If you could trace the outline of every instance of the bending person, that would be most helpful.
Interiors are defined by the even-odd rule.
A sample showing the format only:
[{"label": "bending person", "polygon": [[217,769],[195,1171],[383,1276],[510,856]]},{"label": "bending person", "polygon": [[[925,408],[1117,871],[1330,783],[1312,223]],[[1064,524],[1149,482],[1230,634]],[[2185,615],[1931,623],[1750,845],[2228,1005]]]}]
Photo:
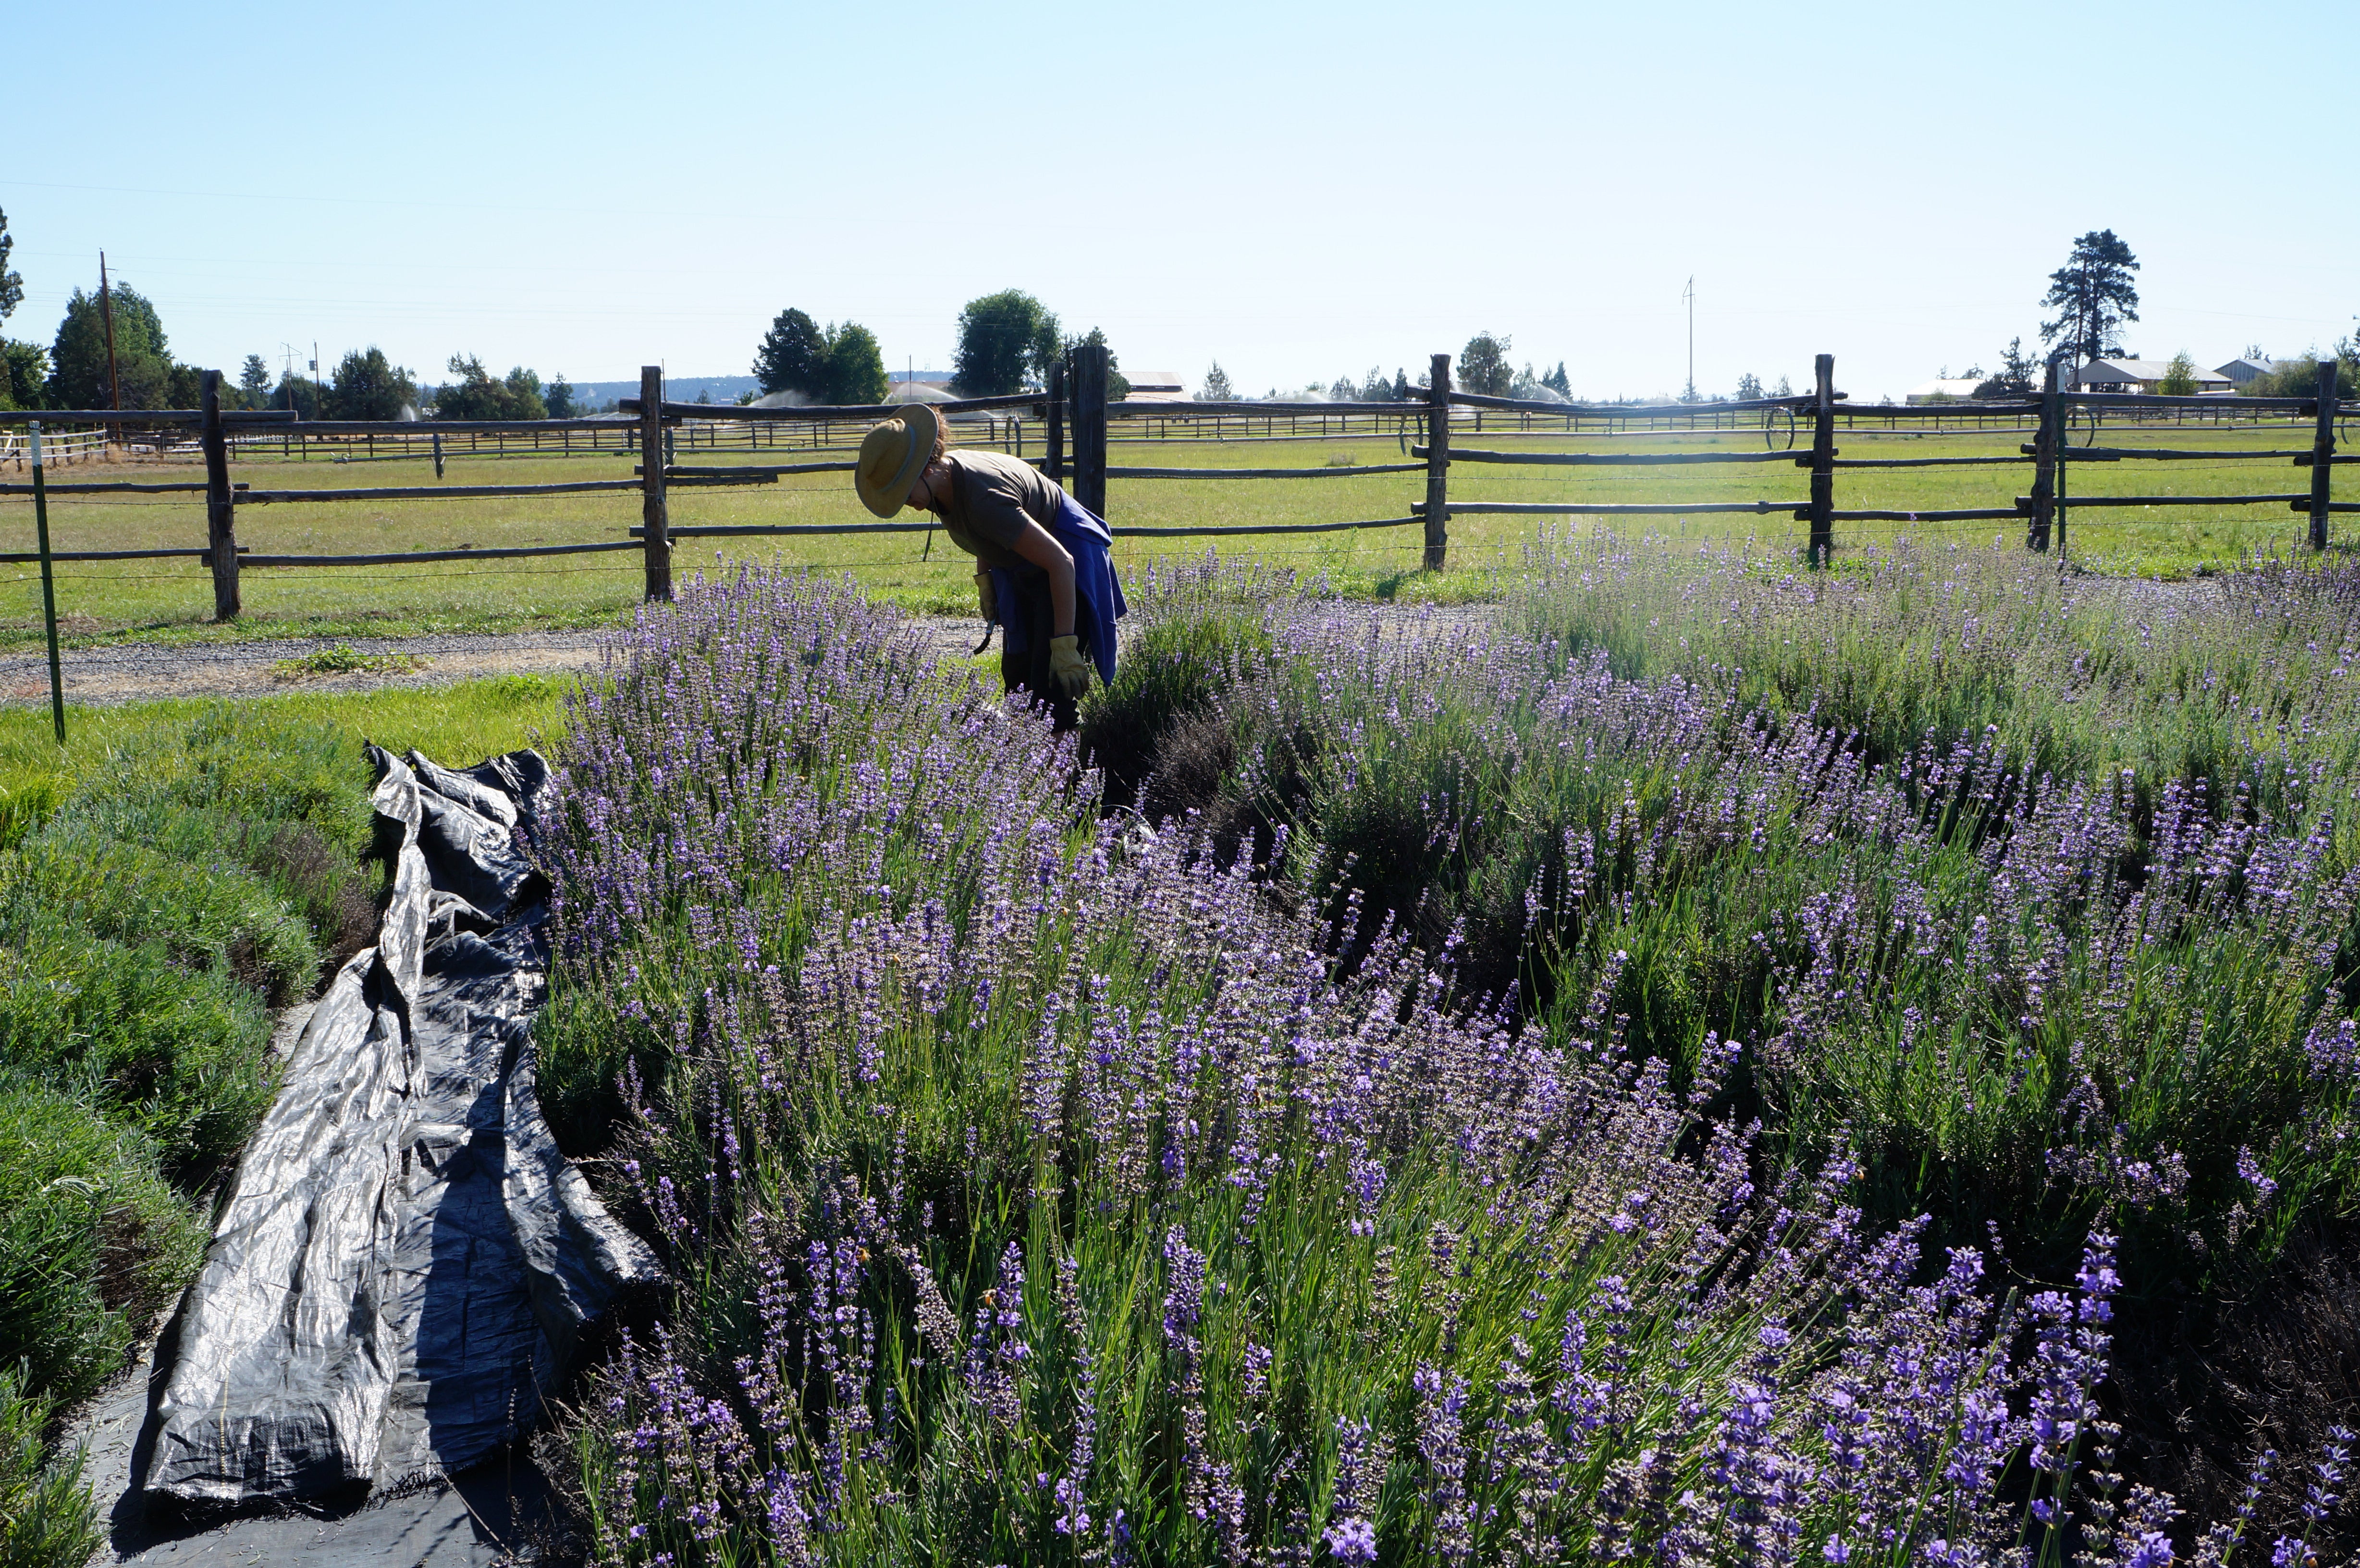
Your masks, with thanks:
[{"label": "bending person", "polygon": [[1105,523],[1023,461],[997,452],[952,450],[943,418],[927,404],[912,404],[901,417],[873,427],[864,437],[855,474],[856,493],[872,514],[890,518],[906,506],[933,512],[953,541],[975,559],[979,610],[1002,633],[1001,670],[1007,691],[1022,690],[1050,706],[1056,729],[1073,727],[1076,702],[1096,678],[1111,681],[1116,664],[1116,621],[1128,609],[1109,559],[1111,535]]}]

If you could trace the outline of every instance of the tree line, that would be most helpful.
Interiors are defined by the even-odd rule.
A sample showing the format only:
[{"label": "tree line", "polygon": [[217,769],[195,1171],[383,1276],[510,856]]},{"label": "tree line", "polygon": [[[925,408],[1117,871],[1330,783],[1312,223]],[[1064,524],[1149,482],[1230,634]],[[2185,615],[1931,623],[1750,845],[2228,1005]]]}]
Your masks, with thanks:
[{"label": "tree line", "polygon": [[[1075,347],[1106,345],[1105,334],[1098,327],[1077,336],[1067,336],[1058,318],[1036,296],[1011,288],[969,300],[958,315],[950,392],[960,397],[999,397],[1044,387],[1051,370]],[[779,312],[757,346],[752,370],[759,389],[743,400],[782,395],[811,405],[875,405],[886,399],[890,385],[879,343],[871,331],[853,321],[822,325],[807,311],[791,307]],[[1128,396],[1129,384],[1109,351],[1109,392],[1117,400]]]}]

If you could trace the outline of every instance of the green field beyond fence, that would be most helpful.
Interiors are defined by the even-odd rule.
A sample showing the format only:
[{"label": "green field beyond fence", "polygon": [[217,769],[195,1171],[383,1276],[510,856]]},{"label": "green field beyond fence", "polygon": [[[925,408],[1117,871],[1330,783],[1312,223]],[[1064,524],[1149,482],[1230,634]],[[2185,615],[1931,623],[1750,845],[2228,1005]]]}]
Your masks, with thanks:
[{"label": "green field beyond fence", "polygon": [[[218,583],[207,559],[206,467],[185,429],[152,441],[148,461],[54,470],[49,500],[60,626],[67,638],[359,634],[602,624],[640,600],[650,579],[637,532],[650,506],[636,452],[643,420],[613,419],[481,431],[425,426],[251,425],[232,429],[219,472],[233,493],[239,617],[217,626]],[[1700,544],[1753,541],[1808,554],[1813,434],[1811,399],[1665,410],[1537,408],[1459,396],[1448,419],[1446,568],[1428,572],[1429,407],[1109,408],[1099,485],[1120,568],[1208,550],[1326,576],[1348,593],[1453,598],[1490,594],[1551,513],[1616,531]],[[1831,405],[1827,541],[1837,554],[1907,540],[1983,545],[2038,533],[2036,445],[2048,418],[2064,450],[2068,509],[2060,555],[2081,570],[2176,578],[2312,543],[2312,464],[2335,427],[2296,400],[2115,398],[1899,410]],[[749,559],[850,572],[869,593],[921,609],[960,611],[971,605],[970,562],[915,513],[874,528],[843,470],[872,412],[812,410],[740,422],[740,410],[664,406],[671,452],[661,502],[678,573]],[[38,638],[41,604],[27,474],[0,471],[0,644]],[[954,439],[1043,461],[1087,500],[1089,433],[1043,421],[1039,403],[961,419]]]}]

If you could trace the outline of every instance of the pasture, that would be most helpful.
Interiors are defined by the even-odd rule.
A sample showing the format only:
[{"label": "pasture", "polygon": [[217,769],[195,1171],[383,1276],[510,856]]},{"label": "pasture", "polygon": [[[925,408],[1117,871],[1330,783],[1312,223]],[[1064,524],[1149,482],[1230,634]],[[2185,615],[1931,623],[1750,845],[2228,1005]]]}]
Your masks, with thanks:
[{"label": "pasture", "polygon": [[[639,600],[638,558],[618,552],[538,559],[245,571],[245,616],[236,627],[213,626],[207,572],[193,560],[60,563],[58,604],[68,637],[354,635],[605,624]],[[1212,539],[1122,538],[1124,527],[1206,528],[1329,523],[1404,517],[1423,490],[1418,474],[1298,480],[1110,480],[1119,568],[1219,552],[1319,576],[1357,597],[1492,598],[1535,534],[1530,517],[1455,516],[1448,572],[1419,572],[1417,528]],[[2072,463],[2070,495],[2190,494],[2188,506],[2072,513],[2068,554],[2081,570],[2178,579],[2301,548],[2304,518],[2282,506],[2208,506],[2202,495],[2300,490],[2307,475],[2289,464],[2252,463]],[[390,552],[579,543],[619,538],[639,520],[639,497],[628,492],[538,497],[269,505],[240,508],[238,541],[257,554]],[[871,595],[913,608],[956,613],[972,604],[967,565],[944,538],[878,535],[677,539],[676,571],[693,572],[721,558],[847,572]],[[1674,504],[1805,498],[1808,474],[1782,463],[1540,470],[1456,463],[1452,501],[1594,501]],[[257,486],[369,487],[628,478],[635,459],[613,452],[562,458],[453,458],[439,483],[429,461],[291,461],[246,449],[232,477]],[[200,496],[60,495],[51,500],[52,541],[59,550],[192,548],[204,542]],[[1361,436],[1265,441],[1124,438],[1120,430],[1109,445],[1111,463],[1165,467],[1342,466],[1405,462],[1407,441]],[[799,474],[749,488],[673,488],[672,527],[863,522],[845,474]],[[1841,506],[1905,511],[2006,506],[2030,486],[2028,465],[1844,471]],[[1765,516],[1665,516],[1612,522],[1622,537],[1799,551],[1805,529],[1781,508]],[[1462,425],[1453,441],[1533,451],[1760,452],[1759,430],[1599,437],[1501,436]],[[2030,432],[1927,433],[1862,429],[1839,435],[1845,457],[2013,456]],[[1839,524],[1838,552],[1910,542],[1978,547],[2021,539],[2020,522]],[[2277,451],[2304,444],[2307,431],[2290,427],[2190,432],[2169,426],[2106,430],[2107,443]],[[0,566],[0,646],[38,638],[38,569]],[[199,478],[199,465],[124,464],[60,471],[58,480]],[[0,550],[32,549],[30,500],[0,496]],[[715,467],[847,455],[830,452],[683,452],[681,460]]]}]

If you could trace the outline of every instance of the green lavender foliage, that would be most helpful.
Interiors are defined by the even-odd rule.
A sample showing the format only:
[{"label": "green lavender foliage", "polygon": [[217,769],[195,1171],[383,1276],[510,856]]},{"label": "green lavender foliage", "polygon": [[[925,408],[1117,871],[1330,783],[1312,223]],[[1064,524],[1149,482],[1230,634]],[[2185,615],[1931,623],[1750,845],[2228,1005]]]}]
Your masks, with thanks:
[{"label": "green lavender foliage", "polygon": [[[1500,623],[1437,612],[1388,636],[1348,609],[1268,593],[1260,603],[1272,657],[1225,670],[1214,723],[1161,729],[1139,771],[1190,784],[1164,797],[1267,847],[1277,824],[1293,830],[1287,884],[1334,914],[1353,899],[1361,940],[1391,913],[1454,964],[1464,992],[1515,995],[1544,1018],[1608,986],[1634,1051],[1686,1070],[1707,1031],[1756,1044],[1739,1088],[1775,1149],[1805,1160],[1855,1147],[1869,1163],[1874,1213],[1889,1221],[1930,1210],[1945,1240],[1979,1239],[1995,1220],[2037,1269],[2064,1268],[2093,1223],[2120,1224],[2141,1287],[2206,1289],[2251,1279],[2299,1223],[2346,1214],[2355,1201],[2349,1049],[2335,1042],[2355,998],[2355,792],[2360,782],[2360,598],[2347,575],[2264,565],[2228,584],[2059,586],[2053,572],[2014,552],[1905,551],[1827,575],[1739,554],[1679,556],[1568,537],[1543,542]],[[1189,574],[1142,585],[1148,637],[1186,645],[1209,590]],[[1153,672],[1125,670],[1086,719],[1086,734],[1136,727]]]},{"label": "green lavender foliage", "polygon": [[[1362,780],[1395,769],[1386,799],[1431,803],[1406,781],[1437,757],[1424,725],[1473,741],[1511,733],[1493,707],[1520,688],[1467,637],[1384,638],[1218,583],[1177,584],[1172,615],[1211,615],[1236,634],[1191,668],[1186,639],[1148,626],[1131,679],[1175,717],[1225,710],[1242,736],[1234,838],[1108,815],[1064,742],[933,663],[886,615],[840,587],[749,571],[647,612],[617,647],[617,682],[577,700],[536,844],[557,887],[558,958],[540,1040],[544,1093],[673,1275],[661,1328],[626,1342],[571,1427],[595,1552],[601,1562],[1230,1562],[1275,1552],[1343,1561],[1600,1561],[1677,1538],[1743,1557],[1765,1530],[1819,1553],[1866,1509],[1896,1530],[1862,1561],[1911,1562],[1935,1538],[1996,1551],[2025,1534],[1994,1488],[2033,1431],[2009,1406],[2081,1422],[2104,1350],[2103,1300],[2114,1287],[2109,1243],[2091,1244],[2081,1293],[2018,1318],[1968,1249],[1925,1285],[1920,1226],[1861,1230],[1866,1172],[1849,1158],[1762,1160],[1744,1111],[1749,1061],[1693,1009],[1678,1056],[1634,1051],[1624,949],[1535,1017],[1465,994],[1370,897],[1350,850],[1304,844],[1350,764],[1316,740],[1349,729]],[[1674,716],[1593,671],[1585,691],[1618,758],[1725,720],[1718,707]],[[1759,764],[1786,792],[1776,811],[1828,832],[1809,769],[1783,751]],[[1538,769],[1537,746],[1449,777],[1506,789]],[[1252,709],[1297,737],[1294,775],[1259,759]],[[1653,875],[1622,828],[1601,831],[1630,887]],[[2053,1351],[2037,1379],[2016,1354],[2019,1326]],[[1856,1475],[1838,1459],[1855,1427],[1880,1456]],[[1609,817],[1630,794],[1621,778],[1589,788]],[[1583,925],[1555,920],[1550,954],[1580,949]],[[1622,927],[1669,918],[1618,898]],[[1667,798],[1685,763],[1655,759]],[[2070,1493],[2070,1456],[2044,1496]]]}]

